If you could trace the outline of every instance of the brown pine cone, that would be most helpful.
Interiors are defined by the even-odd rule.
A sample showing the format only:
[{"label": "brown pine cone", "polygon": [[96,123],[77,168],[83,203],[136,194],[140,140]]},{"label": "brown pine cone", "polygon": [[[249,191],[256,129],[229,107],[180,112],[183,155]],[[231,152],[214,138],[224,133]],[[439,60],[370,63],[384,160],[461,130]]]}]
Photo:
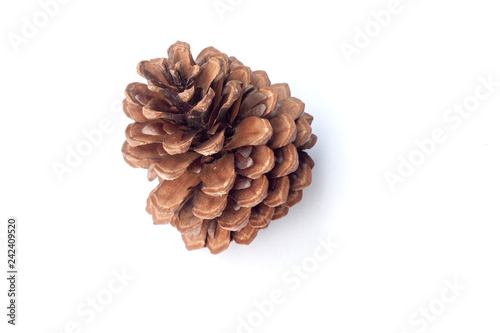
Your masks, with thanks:
[{"label": "brown pine cone", "polygon": [[239,244],[251,244],[259,229],[265,229],[271,221],[285,216],[290,208],[301,200],[303,189],[310,185],[314,162],[304,150],[313,147],[317,138],[311,131],[312,116],[304,112],[304,103],[291,95],[287,83],[271,84],[265,71],[252,71],[235,58],[220,52],[212,47],[205,48],[194,61],[187,43],[177,42],[168,49],[168,58],[159,58],[140,62],[137,68],[139,74],[147,80],[147,85],[133,82],[127,86],[123,106],[125,114],[135,122],[128,126],[122,152],[126,162],[133,167],[147,168],[150,182],[158,177],[159,183],[149,196],[146,210],[153,218],[155,224],[171,224],[179,230],[188,250],[206,247],[214,254],[224,251],[232,240]]}]

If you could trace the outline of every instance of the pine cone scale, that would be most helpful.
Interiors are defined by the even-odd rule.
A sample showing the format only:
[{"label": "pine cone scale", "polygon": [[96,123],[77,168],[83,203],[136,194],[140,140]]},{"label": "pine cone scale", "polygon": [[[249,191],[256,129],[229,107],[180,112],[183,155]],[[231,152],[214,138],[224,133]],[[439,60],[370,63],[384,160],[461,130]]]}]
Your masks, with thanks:
[{"label": "pine cone scale", "polygon": [[220,158],[211,162],[209,160],[203,164],[200,174],[202,185],[201,190],[207,194],[213,196],[220,196],[229,193],[236,179],[236,175],[234,167],[234,154],[230,153],[226,153]]},{"label": "pine cone scale", "polygon": [[207,194],[202,190],[198,189],[195,193],[194,197],[194,201],[193,214],[198,217],[204,219],[213,219],[219,217],[223,212],[227,204],[228,194],[219,196],[211,196]]}]

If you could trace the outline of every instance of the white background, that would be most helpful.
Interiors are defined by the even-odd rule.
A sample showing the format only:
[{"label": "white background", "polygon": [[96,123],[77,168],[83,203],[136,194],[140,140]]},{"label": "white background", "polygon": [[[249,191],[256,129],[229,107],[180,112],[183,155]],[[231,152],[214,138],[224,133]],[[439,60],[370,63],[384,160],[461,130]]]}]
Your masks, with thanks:
[{"label": "white background", "polygon": [[[443,117],[447,109],[474,94],[481,75],[500,82],[499,9],[495,1],[401,0],[399,13],[348,62],[341,49],[342,42],[353,44],[358,30],[374,20],[369,12],[387,9],[390,0],[293,1],[221,0],[233,6],[220,17],[212,1],[66,1],[39,31],[15,49],[9,39],[14,34],[21,36],[25,18],[30,22],[42,9],[37,0],[3,1],[0,7],[2,41],[1,68],[2,119],[0,123],[1,149],[1,268],[5,271],[5,222],[8,215],[19,217],[19,290],[18,327],[6,325],[6,279],[0,283],[1,331],[56,333],[77,332],[236,332],[242,320],[252,324],[239,332],[498,332],[500,328],[499,210],[500,190],[499,125],[500,87],[455,129]],[[136,64],[141,60],[167,56],[167,47],[178,40],[189,42],[194,54],[211,45],[238,58],[254,70],[265,69],[273,82],[289,82],[293,95],[302,99],[315,119],[313,129],[320,139],[311,153],[316,162],[313,184],[304,191],[304,200],[284,218],[271,224],[249,247],[232,244],[226,252],[214,257],[205,250],[187,252],[178,232],[169,226],[154,226],[144,206],[153,184],[146,181],[146,170],[132,169],[123,162],[120,151],[127,122],[116,109],[127,83],[142,80],[136,73]],[[383,174],[397,171],[400,156],[406,159],[418,148],[414,141],[428,139],[435,128],[444,130],[447,138],[392,192]],[[54,162],[65,163],[68,147],[73,149],[86,140],[83,131],[97,130],[102,120],[110,121],[112,128],[71,173],[65,173],[60,182],[53,168]],[[134,277],[92,318],[77,313],[91,297],[103,297],[116,269]],[[315,252],[330,237],[341,245],[316,266]],[[282,292],[284,302],[268,308],[264,317],[254,303],[266,303],[274,289]],[[467,287],[446,304],[440,300],[442,292],[449,297],[447,280]],[[436,315],[422,323],[414,312],[431,306]],[[309,271],[307,278],[299,278],[291,270],[304,264]]]}]

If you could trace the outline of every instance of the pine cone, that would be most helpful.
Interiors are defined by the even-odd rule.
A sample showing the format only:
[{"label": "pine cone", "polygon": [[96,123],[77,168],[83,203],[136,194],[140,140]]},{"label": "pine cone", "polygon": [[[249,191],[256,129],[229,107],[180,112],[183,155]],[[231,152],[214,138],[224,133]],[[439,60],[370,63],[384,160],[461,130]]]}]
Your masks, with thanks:
[{"label": "pine cone", "polygon": [[168,49],[168,57],[139,62],[137,69],[139,74],[147,80],[147,84],[132,83],[127,86],[123,106],[125,114],[135,122],[128,126],[122,151],[125,161],[133,167],[148,169],[148,179],[152,182],[157,176],[160,182],[149,195],[146,210],[152,217],[155,224],[171,224],[180,232],[188,250],[206,247],[214,254],[224,251],[232,240],[239,244],[250,244],[259,230],[267,227],[270,222],[286,215],[289,209],[301,200],[303,189],[310,185],[314,163],[305,150],[314,146],[317,138],[311,131],[312,116],[304,112],[304,103],[291,95],[287,83],[271,84],[265,71],[252,71],[238,60],[210,47],[204,49],[194,62],[188,43],[177,42]]}]

